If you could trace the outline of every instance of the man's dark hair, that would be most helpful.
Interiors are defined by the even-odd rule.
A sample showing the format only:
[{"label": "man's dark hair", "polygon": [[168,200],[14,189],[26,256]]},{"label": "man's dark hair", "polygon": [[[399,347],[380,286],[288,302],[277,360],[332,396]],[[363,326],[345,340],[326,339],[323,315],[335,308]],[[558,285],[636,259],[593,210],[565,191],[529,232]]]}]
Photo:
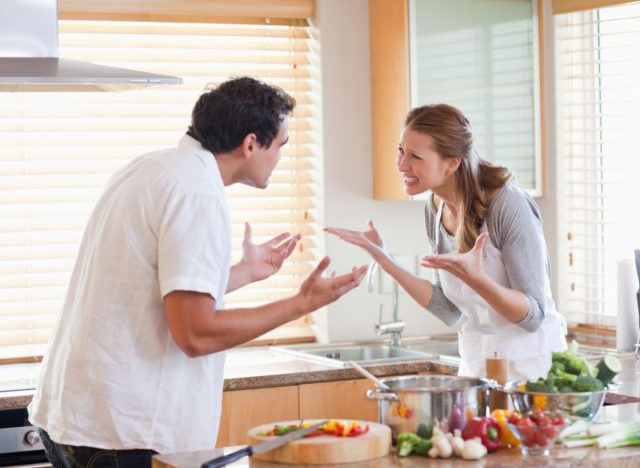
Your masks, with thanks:
[{"label": "man's dark hair", "polygon": [[265,147],[269,147],[279,130],[283,115],[287,115],[295,108],[295,99],[279,88],[249,77],[237,77],[227,81],[200,96],[192,111],[192,121],[187,134],[199,141],[204,148],[215,154],[230,151],[240,146],[247,134],[254,133],[259,144]]}]

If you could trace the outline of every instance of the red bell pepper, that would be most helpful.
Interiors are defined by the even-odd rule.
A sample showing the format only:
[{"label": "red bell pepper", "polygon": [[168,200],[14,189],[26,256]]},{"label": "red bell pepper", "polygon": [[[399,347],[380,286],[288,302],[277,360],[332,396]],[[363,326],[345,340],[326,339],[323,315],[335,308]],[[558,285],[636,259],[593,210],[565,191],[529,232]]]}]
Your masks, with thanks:
[{"label": "red bell pepper", "polygon": [[468,421],[462,433],[463,439],[467,440],[475,437],[479,437],[489,453],[496,451],[500,446],[500,441],[501,429],[497,420],[490,417],[475,417],[469,421]]}]

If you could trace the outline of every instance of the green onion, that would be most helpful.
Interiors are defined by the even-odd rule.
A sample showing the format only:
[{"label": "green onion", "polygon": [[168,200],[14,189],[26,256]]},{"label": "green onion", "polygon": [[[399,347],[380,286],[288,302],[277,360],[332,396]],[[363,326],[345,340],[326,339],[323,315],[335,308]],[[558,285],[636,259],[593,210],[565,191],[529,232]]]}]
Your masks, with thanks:
[{"label": "green onion", "polygon": [[640,432],[637,428],[630,431],[622,431],[606,434],[601,436],[596,439],[596,446],[600,448],[609,448],[620,447],[630,445],[640,445]]},{"label": "green onion", "polygon": [[623,432],[640,431],[640,422],[609,422],[611,423],[595,424],[591,425],[588,429],[588,435],[594,437],[598,437],[607,434],[617,432]]}]

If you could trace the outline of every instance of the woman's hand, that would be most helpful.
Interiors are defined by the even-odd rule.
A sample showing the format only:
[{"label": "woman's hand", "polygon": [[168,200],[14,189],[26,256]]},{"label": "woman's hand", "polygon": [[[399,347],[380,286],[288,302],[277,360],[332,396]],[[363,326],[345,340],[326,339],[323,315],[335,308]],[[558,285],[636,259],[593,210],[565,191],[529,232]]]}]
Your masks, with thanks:
[{"label": "woman's hand", "polygon": [[373,221],[369,220],[368,223],[368,229],[364,231],[357,231],[338,228],[326,227],[324,231],[335,235],[341,239],[347,242],[361,247],[373,256],[374,258],[381,253],[384,252],[384,242],[382,237],[378,230],[375,227]]},{"label": "woman's hand", "polygon": [[480,280],[485,279],[486,275],[484,271],[482,253],[485,242],[489,235],[486,231],[477,237],[474,247],[469,251],[465,253],[450,253],[423,257],[421,266],[429,268],[442,269],[450,273],[466,283],[471,287],[475,288]]},{"label": "woman's hand", "polygon": [[262,244],[257,245],[252,242],[252,233],[251,226],[245,222],[245,228],[244,237],[242,245],[243,254],[241,263],[250,271],[251,281],[259,281],[267,278],[279,271],[284,261],[292,253],[301,237],[299,233],[293,236],[288,233],[283,233]]}]

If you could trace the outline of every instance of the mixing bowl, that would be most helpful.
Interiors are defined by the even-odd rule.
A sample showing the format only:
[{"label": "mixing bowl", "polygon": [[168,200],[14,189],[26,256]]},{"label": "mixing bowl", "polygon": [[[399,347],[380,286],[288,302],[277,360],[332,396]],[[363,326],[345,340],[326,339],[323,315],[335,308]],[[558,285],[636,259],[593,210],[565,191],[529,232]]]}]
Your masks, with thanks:
[{"label": "mixing bowl", "polygon": [[525,388],[526,380],[521,381],[515,381],[506,383],[502,389],[506,393],[510,394],[515,410],[523,414],[527,414],[535,407],[539,408],[546,411],[559,411],[567,418],[573,421],[577,420],[592,421],[597,417],[604,403],[607,390],[592,392],[550,393],[527,391]]}]

